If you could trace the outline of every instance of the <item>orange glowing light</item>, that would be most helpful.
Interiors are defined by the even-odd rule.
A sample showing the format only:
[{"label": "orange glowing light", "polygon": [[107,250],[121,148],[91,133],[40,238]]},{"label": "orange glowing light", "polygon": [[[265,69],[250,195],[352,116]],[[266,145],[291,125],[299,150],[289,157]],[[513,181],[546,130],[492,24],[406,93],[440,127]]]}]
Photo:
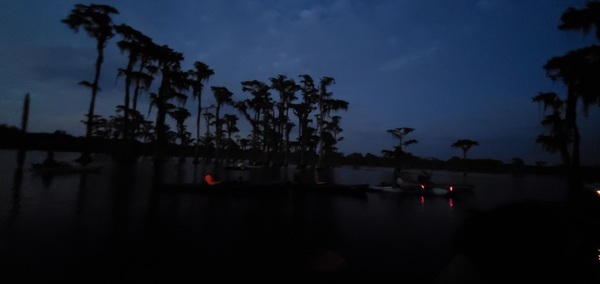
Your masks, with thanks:
[{"label": "orange glowing light", "polygon": [[205,177],[205,182],[210,185],[214,185],[220,183],[210,174],[206,174]]},{"label": "orange glowing light", "polygon": [[600,189],[598,190],[596,190],[596,193],[599,197],[600,195]]}]

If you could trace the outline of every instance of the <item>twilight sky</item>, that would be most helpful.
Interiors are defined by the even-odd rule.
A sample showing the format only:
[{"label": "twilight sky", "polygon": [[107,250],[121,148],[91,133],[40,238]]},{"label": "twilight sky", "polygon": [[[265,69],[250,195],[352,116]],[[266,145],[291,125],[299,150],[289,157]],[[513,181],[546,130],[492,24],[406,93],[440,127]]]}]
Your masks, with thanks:
[{"label": "twilight sky", "polygon": [[[78,85],[81,80],[92,81],[96,55],[95,40],[82,31],[75,33],[59,21],[68,15],[75,4],[108,4],[121,12],[113,17],[114,24],[125,23],[151,37],[155,43],[168,46],[184,55],[183,70],[191,69],[194,61],[203,61],[216,72],[207,86],[224,86],[234,93],[234,100],[246,99],[249,95],[241,91],[241,82],[255,79],[269,84],[269,78],[282,74],[299,82],[299,74],[309,74],[317,81],[324,76],[335,77],[336,84],[330,87],[334,97],[350,102],[348,111],[340,113],[344,139],[338,146],[346,155],[354,152],[380,154],[382,149],[391,149],[397,141],[385,130],[401,127],[416,128],[409,137],[420,141],[406,149],[418,156],[445,159],[462,154],[449,146],[458,139],[472,139],[481,143],[469,151],[469,157],[498,159],[507,162],[516,156],[530,163],[537,161],[558,162],[558,155],[547,154],[534,142],[537,135],[546,132],[540,124],[544,111],[530,100],[539,92],[553,91],[564,97],[566,88],[546,77],[542,66],[551,58],[593,43],[594,36],[557,30],[561,13],[570,6],[584,7],[584,0],[325,0],[260,0],[85,1],[0,0],[0,124],[19,126],[24,95],[31,93],[31,111],[29,126],[30,132],[52,132],[62,129],[73,135],[84,135],[85,127],[81,122],[90,104],[90,90]],[[117,78],[117,68],[126,66],[126,57],[116,48],[117,34],[106,48],[96,112],[105,117],[115,114],[115,106],[123,103],[123,78]],[[592,106],[588,118],[580,117],[583,164],[600,164],[600,109]],[[205,86],[203,104],[215,102],[209,88]],[[147,113],[149,98],[141,98],[141,111]],[[194,101],[190,99],[186,105],[195,118]],[[194,119],[188,119],[188,127],[195,137]],[[242,137],[250,132],[241,118]],[[238,114],[233,109],[224,109],[226,113]]]}]

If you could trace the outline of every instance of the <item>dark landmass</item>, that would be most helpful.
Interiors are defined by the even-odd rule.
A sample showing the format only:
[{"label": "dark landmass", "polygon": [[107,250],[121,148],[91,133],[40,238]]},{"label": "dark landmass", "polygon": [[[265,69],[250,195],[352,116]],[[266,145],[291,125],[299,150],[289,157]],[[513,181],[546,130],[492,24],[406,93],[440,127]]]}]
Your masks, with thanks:
[{"label": "dark landmass", "polygon": [[[19,149],[35,151],[80,152],[87,148],[93,153],[99,153],[113,155],[117,157],[126,152],[138,157],[145,156],[153,156],[156,144],[152,142],[144,143],[135,140],[130,146],[124,139],[107,139],[94,137],[87,141],[85,137],[78,137],[70,135],[63,131],[56,131],[52,133],[23,133],[16,127],[8,127],[0,124],[0,149]],[[563,175],[565,170],[559,165],[547,165],[542,163],[534,165],[528,165],[518,158],[509,163],[493,159],[466,159],[454,157],[445,161],[434,158],[424,158],[408,154],[402,161],[403,169],[422,169],[490,173],[537,174]],[[331,158],[333,165],[348,165],[356,167],[395,167],[397,162],[393,159],[380,156],[369,153],[365,154],[357,153],[346,155],[339,153]],[[168,143],[162,151],[168,156],[177,157],[194,157],[196,149],[194,145],[184,146]],[[600,180],[600,166],[581,167],[581,177],[587,180],[596,181]],[[251,152],[236,148],[228,153],[227,158],[232,159],[249,159]],[[214,158],[214,149],[200,146],[199,151],[201,158]],[[297,157],[293,151],[290,156],[290,161],[296,161]]]}]

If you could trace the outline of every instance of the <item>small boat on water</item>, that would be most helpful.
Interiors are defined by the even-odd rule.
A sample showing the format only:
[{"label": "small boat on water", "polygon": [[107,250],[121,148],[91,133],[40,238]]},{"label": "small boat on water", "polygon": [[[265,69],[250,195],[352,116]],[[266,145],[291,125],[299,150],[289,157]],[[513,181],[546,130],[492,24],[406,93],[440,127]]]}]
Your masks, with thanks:
[{"label": "small boat on water", "polygon": [[235,170],[240,171],[249,170],[252,168],[244,166],[238,166],[232,165],[230,166],[225,166],[224,169],[227,170]]},{"label": "small boat on water", "polygon": [[32,171],[42,174],[66,174],[83,173],[87,173],[100,172],[104,165],[96,164],[90,164],[84,165],[76,163],[61,162],[56,165],[49,166],[41,163],[36,163],[32,164]]},{"label": "small boat on water", "polygon": [[374,186],[370,186],[369,189],[370,192],[384,192],[405,194],[422,195],[430,195],[445,196],[451,194],[449,190],[445,188],[437,187],[428,187],[424,185],[417,187],[405,187],[386,185],[378,185]]},{"label": "small boat on water", "polygon": [[473,186],[469,184],[441,184],[430,182],[416,183],[406,182],[402,182],[398,184],[382,184],[369,186],[369,192],[384,192],[408,194],[425,195],[450,196],[466,192],[472,192]]},{"label": "small boat on water", "polygon": [[263,167],[263,165],[251,163],[246,162],[238,160],[236,163],[232,163],[227,165],[222,168],[225,170],[242,171],[254,169]]}]

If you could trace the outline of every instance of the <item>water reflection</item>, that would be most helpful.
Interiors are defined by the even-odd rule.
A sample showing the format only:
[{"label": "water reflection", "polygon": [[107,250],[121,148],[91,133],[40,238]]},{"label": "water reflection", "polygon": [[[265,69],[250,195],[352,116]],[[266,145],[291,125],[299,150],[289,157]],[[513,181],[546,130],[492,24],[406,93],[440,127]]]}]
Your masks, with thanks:
[{"label": "water reflection", "polygon": [[19,189],[21,186],[22,181],[23,177],[23,169],[24,163],[26,156],[26,151],[24,150],[19,150],[17,154],[17,164],[14,175],[13,184],[13,188],[15,188]]},{"label": "water reflection", "polygon": [[118,240],[124,237],[127,230],[127,222],[129,219],[128,213],[132,206],[134,186],[134,181],[137,180],[136,172],[133,165],[128,163],[129,164],[119,164],[115,169],[113,173],[116,177],[115,186],[111,193],[112,193],[111,201],[113,204],[111,213],[112,217],[110,222],[113,226],[113,239]]},{"label": "water reflection", "polygon": [[[155,268],[159,271],[167,258],[174,271],[184,267],[196,272],[201,267],[214,267],[237,263],[271,264],[275,267],[309,265],[315,256],[332,254],[343,257],[349,268],[395,271],[398,267],[405,267],[408,273],[432,275],[432,271],[441,269],[452,252],[452,234],[472,208],[492,209],[504,204],[527,198],[555,201],[562,199],[562,180],[554,177],[521,176],[517,182],[513,176],[468,174],[469,182],[476,186],[472,195],[452,197],[370,193],[365,200],[342,196],[284,195],[255,197],[207,196],[188,194],[163,195],[152,189],[157,177],[164,181],[191,182],[201,180],[203,171],[212,164],[179,163],[176,159],[157,166],[149,159],[141,159],[138,163],[127,165],[115,163],[108,157],[95,157],[106,166],[100,174],[78,174],[56,179],[48,187],[36,176],[25,175],[14,162],[15,152],[9,152],[10,172],[0,182],[13,185],[12,191],[0,191],[0,202],[11,203],[9,213],[0,217],[12,226],[10,230],[20,237],[21,247],[31,245],[26,240],[43,239],[48,241],[31,249],[48,260],[57,252],[70,252],[68,263],[57,261],[27,260],[42,263],[50,270],[77,262],[91,270],[95,273],[117,269],[145,273]],[[392,169],[339,167],[326,172],[305,170],[302,178],[311,181],[325,180],[343,184],[375,184],[392,176]],[[285,179],[285,172],[293,179],[297,171],[291,164],[287,169],[251,168],[247,170],[228,170],[220,172],[222,178],[228,180],[255,180],[268,181]],[[451,181],[462,178],[461,173],[435,172],[436,180]],[[13,249],[13,254],[5,254],[1,260],[26,254]],[[13,244],[0,243],[1,252]],[[34,153],[26,155],[32,160],[40,153]],[[78,240],[77,247],[65,240]],[[595,261],[597,245],[591,251]],[[518,190],[512,190],[518,184]]]},{"label": "water reflection", "polygon": [[[185,178],[187,177],[186,172],[184,169],[187,165],[183,163],[178,163],[177,166],[176,177],[176,181],[178,182],[182,182],[187,179]],[[218,175],[218,173],[214,173],[217,175]]]},{"label": "water reflection", "polygon": [[332,184],[336,182],[334,173],[334,169],[330,168],[327,168],[323,169],[318,169],[317,172],[317,183],[325,183]]},{"label": "water reflection", "polygon": [[576,228],[581,220],[566,218],[571,213],[562,211],[566,208],[552,204],[531,201],[503,205],[493,210],[476,211],[466,219],[457,234],[458,259],[466,255],[461,263],[454,261],[448,268],[454,269],[443,272],[441,281],[435,283],[450,283],[448,276],[459,279],[469,279],[475,276],[474,283],[506,283],[538,283],[554,281],[568,283],[597,283],[599,263],[592,265],[588,256],[588,237]]},{"label": "water reflection", "polygon": [[18,216],[20,211],[21,203],[21,187],[23,179],[23,169],[24,163],[26,156],[26,151],[21,149],[17,154],[17,165],[13,177],[13,184],[12,191],[11,206],[8,213],[8,226],[9,228],[13,227]]},{"label": "water reflection", "polygon": [[76,209],[75,211],[77,216],[77,218],[79,221],[84,209],[84,202],[86,198],[87,188],[87,179],[88,175],[86,174],[81,174],[78,180],[79,180],[77,188]]}]

